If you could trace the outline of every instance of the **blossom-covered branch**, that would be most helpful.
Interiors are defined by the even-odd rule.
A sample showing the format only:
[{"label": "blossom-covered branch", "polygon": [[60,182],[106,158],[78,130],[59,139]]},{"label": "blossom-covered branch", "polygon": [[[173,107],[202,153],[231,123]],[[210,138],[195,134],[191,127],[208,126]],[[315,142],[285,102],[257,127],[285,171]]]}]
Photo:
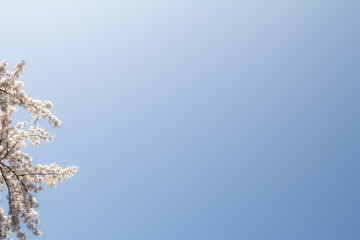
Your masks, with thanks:
[{"label": "blossom-covered branch", "polygon": [[[26,142],[30,142],[33,146],[39,146],[41,142],[48,142],[53,140],[53,136],[38,125],[38,119],[44,119],[53,127],[59,127],[61,123],[59,119],[51,113],[52,105],[51,101],[45,101],[35,100],[29,97],[21,88],[24,83],[18,80],[24,70],[25,62],[23,61],[17,64],[12,72],[6,70],[7,62],[2,60],[0,63],[0,175],[0,192],[7,188],[8,213],[6,215],[4,209],[0,208],[0,239],[10,239],[12,233],[15,233],[19,239],[26,239],[26,236],[21,227],[21,218],[27,229],[35,235],[40,235],[41,233],[37,227],[39,221],[37,217],[38,213],[34,209],[39,207],[33,194],[42,189],[42,185],[45,184],[51,187],[56,187],[56,184],[74,175],[78,171],[76,166],[63,169],[54,163],[49,165],[39,165],[33,166],[32,159],[28,154],[21,151],[26,146]],[[14,125],[11,124],[11,117],[17,111],[17,106],[24,108],[33,118],[31,126],[27,127],[28,122],[20,122]]]}]

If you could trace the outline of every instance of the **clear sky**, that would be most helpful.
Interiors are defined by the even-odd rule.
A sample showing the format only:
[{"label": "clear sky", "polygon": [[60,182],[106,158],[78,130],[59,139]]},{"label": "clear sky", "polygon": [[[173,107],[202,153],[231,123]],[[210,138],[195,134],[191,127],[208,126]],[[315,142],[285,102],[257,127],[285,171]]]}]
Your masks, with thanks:
[{"label": "clear sky", "polygon": [[355,0],[233,1],[227,0],[127,1],[21,0],[1,2],[1,58],[9,61],[11,67],[24,58],[27,64],[22,80],[29,95],[41,100],[53,100],[55,113],[63,122],[62,128],[52,131],[56,136],[55,141],[30,150],[35,162],[48,163],[55,162],[64,167],[78,164],[80,172],[54,189],[46,189],[38,194],[42,236],[28,238],[44,240],[113,239],[136,240],[317,240],[360,239],[360,114],[359,110],[360,100],[360,2]]}]

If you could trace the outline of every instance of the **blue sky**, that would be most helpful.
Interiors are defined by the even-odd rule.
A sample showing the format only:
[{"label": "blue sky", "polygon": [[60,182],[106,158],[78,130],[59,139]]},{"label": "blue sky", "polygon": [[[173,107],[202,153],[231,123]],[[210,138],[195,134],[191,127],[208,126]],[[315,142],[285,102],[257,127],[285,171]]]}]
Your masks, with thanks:
[{"label": "blue sky", "polygon": [[82,239],[171,240],[196,239],[217,240],[360,239],[360,200],[359,175],[360,114],[359,109],[360,3],[356,1],[214,1],[67,1],[15,1],[1,1],[2,35],[0,49],[2,59],[8,60],[11,67],[24,58],[27,64],[22,80],[29,95],[39,99],[54,101],[54,112],[63,122],[62,128],[54,130],[55,141],[30,150],[35,162],[48,163],[55,162],[64,167],[78,164],[80,172],[54,189],[46,189],[38,194],[42,236],[28,239]]}]

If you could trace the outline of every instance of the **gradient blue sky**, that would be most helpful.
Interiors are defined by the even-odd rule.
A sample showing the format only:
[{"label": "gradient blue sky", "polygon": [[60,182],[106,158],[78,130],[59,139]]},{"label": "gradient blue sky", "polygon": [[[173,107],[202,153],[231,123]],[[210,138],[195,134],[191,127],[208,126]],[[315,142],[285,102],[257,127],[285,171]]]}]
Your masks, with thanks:
[{"label": "gradient blue sky", "polygon": [[55,240],[98,239],[151,240],[269,240],[360,239],[360,160],[360,114],[359,109],[360,93],[360,1],[313,1],[308,0],[286,1],[214,1],[136,1],[12,0],[1,2],[1,58],[9,61],[10,66],[23,59],[28,63],[22,79],[30,96],[54,101],[56,115],[63,121],[62,128],[54,131],[56,138],[54,142],[31,150],[35,162],[50,163],[54,161],[62,166],[79,165],[79,172],[73,178],[59,185],[57,189],[45,189],[38,196],[42,236],[34,239]]}]

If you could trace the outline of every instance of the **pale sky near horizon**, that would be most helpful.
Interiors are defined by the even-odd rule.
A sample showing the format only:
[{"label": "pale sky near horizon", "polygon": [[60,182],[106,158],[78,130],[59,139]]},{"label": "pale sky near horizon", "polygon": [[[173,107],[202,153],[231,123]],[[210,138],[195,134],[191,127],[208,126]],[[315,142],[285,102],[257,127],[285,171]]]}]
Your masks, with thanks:
[{"label": "pale sky near horizon", "polygon": [[0,51],[2,59],[9,61],[10,68],[23,58],[27,63],[22,79],[29,96],[54,102],[54,112],[63,122],[62,128],[52,131],[56,136],[55,141],[30,150],[35,162],[48,163],[56,162],[64,167],[78,164],[80,170],[74,177],[62,183],[55,189],[44,189],[38,195],[41,238],[29,235],[29,239],[49,240],[108,239],[141,240],[317,240],[360,239],[360,163],[359,159],[360,129],[359,95],[360,83],[360,2],[335,0],[253,1],[210,0],[158,1],[101,1],[0,0],[2,29]]}]

